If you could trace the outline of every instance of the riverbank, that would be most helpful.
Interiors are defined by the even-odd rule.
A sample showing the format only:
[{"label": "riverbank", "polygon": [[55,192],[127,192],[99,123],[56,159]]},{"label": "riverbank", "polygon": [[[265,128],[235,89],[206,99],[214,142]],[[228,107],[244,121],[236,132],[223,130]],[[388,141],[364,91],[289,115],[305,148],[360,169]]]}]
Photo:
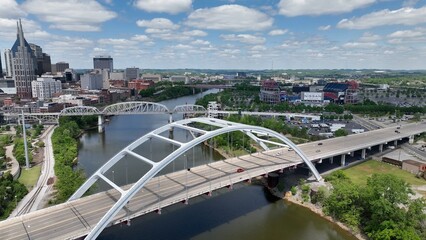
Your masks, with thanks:
[{"label": "riverbank", "polygon": [[332,218],[324,213],[321,207],[318,206],[314,204],[306,202],[303,202],[303,200],[292,195],[291,192],[287,192],[283,198],[284,201],[290,204],[295,204],[302,207],[309,209],[312,212],[320,216],[324,219],[336,225],[341,229],[351,234],[355,237],[360,240],[368,240],[367,236],[359,232],[356,232],[341,222]]}]

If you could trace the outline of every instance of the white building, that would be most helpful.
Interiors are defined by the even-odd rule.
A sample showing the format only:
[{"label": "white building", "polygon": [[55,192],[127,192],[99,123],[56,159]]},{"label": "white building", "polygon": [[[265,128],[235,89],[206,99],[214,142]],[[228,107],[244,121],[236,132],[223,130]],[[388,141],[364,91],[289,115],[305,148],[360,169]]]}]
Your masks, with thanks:
[{"label": "white building", "polygon": [[110,80],[123,80],[125,79],[124,72],[111,72],[110,75]]},{"label": "white building", "polygon": [[210,101],[208,104],[207,108],[208,112],[208,117],[211,118],[218,118],[218,113],[214,113],[212,112],[220,110],[220,105],[215,101]]},{"label": "white building", "polygon": [[189,78],[187,76],[181,75],[173,75],[175,76],[171,76],[170,79],[171,82],[182,82],[187,83],[189,82]]},{"label": "white building", "polygon": [[81,89],[88,90],[98,90],[102,89],[103,85],[103,74],[98,71],[93,71],[95,72],[87,73],[81,76]]},{"label": "white building", "polygon": [[52,98],[56,93],[61,93],[62,91],[61,81],[57,80],[56,81],[51,77],[53,76],[43,76],[38,78],[37,79],[37,80],[31,82],[32,92],[32,96],[33,98],[37,98],[41,100],[48,99]]},{"label": "white building", "polygon": [[317,102],[325,100],[324,99],[324,93],[322,92],[302,92],[301,95],[301,100],[304,101],[317,101]]}]

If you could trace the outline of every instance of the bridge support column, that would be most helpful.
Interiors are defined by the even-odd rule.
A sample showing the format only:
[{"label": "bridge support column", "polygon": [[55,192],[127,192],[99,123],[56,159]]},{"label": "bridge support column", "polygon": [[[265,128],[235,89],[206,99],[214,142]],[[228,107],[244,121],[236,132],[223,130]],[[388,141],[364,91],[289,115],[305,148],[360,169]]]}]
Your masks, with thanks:
[{"label": "bridge support column", "polygon": [[103,126],[104,120],[104,116],[102,115],[98,115],[98,132],[101,133],[104,131]]},{"label": "bridge support column", "polygon": [[414,135],[410,135],[412,136],[409,136],[409,144],[413,144],[414,142]]},{"label": "bridge support column", "polygon": [[[172,123],[173,121],[172,113],[169,113],[169,123]],[[173,127],[170,127],[169,132],[172,133],[173,131]]]},{"label": "bridge support column", "polygon": [[379,152],[383,152],[383,144],[380,144],[379,147]]},{"label": "bridge support column", "polygon": [[330,160],[330,164],[333,164],[334,161],[332,160],[334,160],[333,157],[330,157],[329,160]]},{"label": "bridge support column", "polygon": [[361,159],[365,159],[366,157],[366,149],[362,149],[361,155]]},{"label": "bridge support column", "polygon": [[394,146],[397,147],[398,140],[394,140]]},{"label": "bridge support column", "polygon": [[346,155],[344,154],[342,155],[341,156],[341,166],[345,166],[345,159]]},{"label": "bridge support column", "polygon": [[355,150],[354,152],[353,150],[350,154],[351,157],[354,157]]}]

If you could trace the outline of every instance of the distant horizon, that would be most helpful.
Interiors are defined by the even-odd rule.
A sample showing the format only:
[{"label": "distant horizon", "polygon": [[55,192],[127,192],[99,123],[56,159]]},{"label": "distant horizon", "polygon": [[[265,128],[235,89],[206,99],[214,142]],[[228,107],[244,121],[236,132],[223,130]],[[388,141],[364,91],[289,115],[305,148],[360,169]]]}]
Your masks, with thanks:
[{"label": "distant horizon", "polygon": [[[197,1],[193,0],[133,0],[124,2],[116,0],[0,0],[2,6],[0,10],[0,47],[2,62],[4,63],[3,49],[10,49],[16,39],[16,21],[21,18],[26,40],[40,46],[44,52],[50,55],[53,63],[64,61],[70,63],[70,67],[76,69],[85,69],[93,66],[93,57],[100,55],[111,56],[117,69],[123,69],[129,66],[137,66],[142,69],[251,69],[255,70],[270,69],[366,69],[411,70],[426,69],[426,2],[417,0],[353,0],[349,1],[333,0],[268,0],[264,1],[246,0]],[[67,9],[66,13],[56,9]]]}]

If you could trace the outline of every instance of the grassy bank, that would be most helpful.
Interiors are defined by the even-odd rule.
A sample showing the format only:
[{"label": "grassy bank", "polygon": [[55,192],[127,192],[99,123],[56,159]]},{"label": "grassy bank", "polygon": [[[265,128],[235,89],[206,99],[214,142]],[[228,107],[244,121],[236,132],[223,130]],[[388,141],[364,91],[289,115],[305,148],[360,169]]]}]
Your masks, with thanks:
[{"label": "grassy bank", "polygon": [[41,173],[41,165],[33,166],[33,167],[29,169],[22,169],[20,177],[18,179],[19,182],[25,185],[28,190],[31,190],[33,187],[37,182]]}]

